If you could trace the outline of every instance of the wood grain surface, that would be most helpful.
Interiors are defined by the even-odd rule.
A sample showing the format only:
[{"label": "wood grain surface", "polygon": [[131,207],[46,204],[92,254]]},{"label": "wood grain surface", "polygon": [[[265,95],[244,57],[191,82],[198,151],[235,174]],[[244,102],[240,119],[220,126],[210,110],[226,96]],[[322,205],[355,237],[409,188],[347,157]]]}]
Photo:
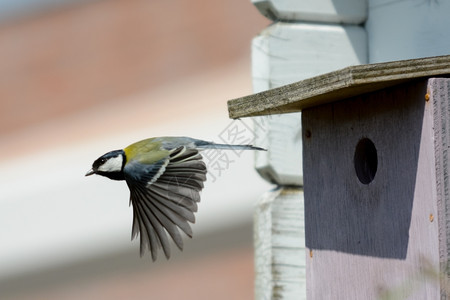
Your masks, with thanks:
[{"label": "wood grain surface", "polygon": [[309,107],[332,102],[397,85],[414,79],[435,76],[450,75],[450,56],[439,56],[426,58],[374,64],[352,66],[336,71],[314,77],[260,93],[228,101],[229,116],[234,119],[244,117],[282,113],[297,112]]},{"label": "wood grain surface", "polygon": [[[433,272],[439,273],[439,229],[437,221],[436,183],[434,179],[433,106],[424,99],[427,93],[427,79],[411,82],[368,94],[303,110],[305,209],[305,226],[306,246],[312,255],[307,256],[307,267],[308,297],[312,299],[376,299],[385,295],[401,295],[401,299],[438,299],[440,292],[438,279],[428,275]],[[374,179],[367,185],[358,179],[355,169],[355,151],[357,143],[364,138],[370,139],[376,147],[378,163]]]}]

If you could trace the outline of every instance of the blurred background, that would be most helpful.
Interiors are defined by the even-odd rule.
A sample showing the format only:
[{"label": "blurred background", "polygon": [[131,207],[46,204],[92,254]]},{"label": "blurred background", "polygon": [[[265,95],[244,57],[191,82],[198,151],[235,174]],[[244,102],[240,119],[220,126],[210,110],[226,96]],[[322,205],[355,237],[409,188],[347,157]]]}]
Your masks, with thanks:
[{"label": "blurred background", "polygon": [[263,192],[271,188],[253,171],[253,154],[232,152],[209,157],[207,163],[210,173],[203,192],[192,239],[185,239],[185,251],[179,252],[174,246],[171,260],[166,261],[161,252],[157,262],[152,264],[150,256],[139,258],[139,240],[130,242],[132,210],[128,205],[129,192],[124,182],[115,182],[96,176],[85,178],[84,175],[96,158],[108,151],[122,148],[138,140],[153,136],[184,135],[219,142],[249,142],[253,135],[250,120],[234,121],[228,119],[226,100],[251,93],[250,60],[250,43],[252,38],[270,23],[246,0],[150,0],[0,0],[0,299],[253,299],[252,211],[254,205]]}]

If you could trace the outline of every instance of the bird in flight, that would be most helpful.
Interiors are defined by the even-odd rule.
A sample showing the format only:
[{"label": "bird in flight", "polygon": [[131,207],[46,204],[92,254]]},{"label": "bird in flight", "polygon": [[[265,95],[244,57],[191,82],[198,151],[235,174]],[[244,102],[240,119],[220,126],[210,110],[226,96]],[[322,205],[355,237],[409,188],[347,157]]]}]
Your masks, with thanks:
[{"label": "bird in flight", "polygon": [[252,145],[239,145],[219,144],[186,137],[157,137],[147,139],[134,143],[123,149],[108,152],[95,160],[86,176],[94,174],[104,176],[113,180],[125,180],[130,190],[130,203],[133,209],[132,239],[140,235],[140,256],[144,255],[146,249],[150,251],[153,262],[157,257],[158,249],[162,248],[166,258],[170,258],[170,251],[169,236],[181,251],[183,248],[183,241],[179,229],[184,232],[187,236],[192,237],[192,231],[189,223],[195,223],[194,213],[197,212],[197,204],[200,200],[200,192],[204,187],[203,183],[206,179],[207,168],[202,159],[201,151],[206,149],[229,150],[266,150]]}]

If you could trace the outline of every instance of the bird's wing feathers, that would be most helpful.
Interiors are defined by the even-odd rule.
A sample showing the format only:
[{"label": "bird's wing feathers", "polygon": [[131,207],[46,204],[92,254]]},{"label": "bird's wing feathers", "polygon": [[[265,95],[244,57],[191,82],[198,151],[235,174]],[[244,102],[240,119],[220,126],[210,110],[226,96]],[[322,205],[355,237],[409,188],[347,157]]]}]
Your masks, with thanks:
[{"label": "bird's wing feathers", "polygon": [[195,223],[195,218],[194,214],[197,210],[197,204],[200,200],[200,192],[203,188],[203,183],[206,179],[206,167],[201,156],[196,149],[180,147],[171,151],[169,155],[150,165],[143,164],[138,161],[128,161],[124,169],[125,178],[130,190],[130,201],[133,205],[133,221],[132,238],[136,237],[140,232],[141,256],[147,247],[155,261],[158,247],[162,247],[166,257],[170,258],[169,234],[179,249],[183,249],[183,242],[178,228],[191,237],[192,231],[188,222]]}]

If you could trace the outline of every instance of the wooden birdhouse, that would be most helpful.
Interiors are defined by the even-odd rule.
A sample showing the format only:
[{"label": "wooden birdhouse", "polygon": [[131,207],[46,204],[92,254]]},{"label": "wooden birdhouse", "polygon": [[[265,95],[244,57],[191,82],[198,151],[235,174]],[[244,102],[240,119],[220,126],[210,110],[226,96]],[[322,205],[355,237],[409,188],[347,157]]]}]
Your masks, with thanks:
[{"label": "wooden birdhouse", "polygon": [[235,118],[302,111],[303,166],[307,299],[372,299],[382,297],[408,296],[412,299],[438,299],[450,293],[449,277],[450,235],[450,78],[450,56],[428,58],[350,67],[228,102],[230,117]]}]

